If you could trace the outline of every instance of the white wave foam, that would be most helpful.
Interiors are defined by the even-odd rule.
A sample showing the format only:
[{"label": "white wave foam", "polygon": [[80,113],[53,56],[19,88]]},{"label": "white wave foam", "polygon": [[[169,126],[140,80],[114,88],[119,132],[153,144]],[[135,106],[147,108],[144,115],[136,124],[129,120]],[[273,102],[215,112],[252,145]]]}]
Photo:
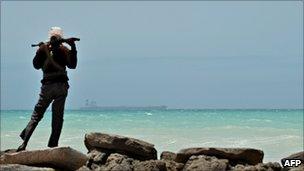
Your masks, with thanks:
[{"label": "white wave foam", "polygon": [[248,126],[243,126],[231,125],[228,125],[220,127],[217,128],[227,130],[232,129],[248,129],[252,128]]},{"label": "white wave foam", "polygon": [[268,143],[277,142],[277,143],[282,141],[283,140],[298,139],[300,139],[300,136],[292,135],[278,135],[280,136],[276,136],[268,137],[258,138],[252,141],[254,143]]},{"label": "white wave foam", "polygon": [[145,112],[146,115],[150,116],[154,115],[153,114],[149,112]]},{"label": "white wave foam", "polygon": [[281,143],[281,144],[285,141],[294,141],[296,142],[300,140],[301,138],[300,136],[292,135],[280,135],[278,136],[260,137],[245,138],[241,139],[242,138],[234,139],[231,138],[227,139],[223,139],[219,141],[221,142],[225,142],[226,144],[226,145],[234,147],[250,147],[262,145],[264,146],[267,145],[272,145]]},{"label": "white wave foam", "polygon": [[167,145],[171,144],[175,144],[176,142],[176,140],[172,140],[172,141],[167,142]]},{"label": "white wave foam", "polygon": [[266,119],[260,119],[252,118],[254,119],[249,119],[248,121],[261,122],[274,122],[272,120]]}]

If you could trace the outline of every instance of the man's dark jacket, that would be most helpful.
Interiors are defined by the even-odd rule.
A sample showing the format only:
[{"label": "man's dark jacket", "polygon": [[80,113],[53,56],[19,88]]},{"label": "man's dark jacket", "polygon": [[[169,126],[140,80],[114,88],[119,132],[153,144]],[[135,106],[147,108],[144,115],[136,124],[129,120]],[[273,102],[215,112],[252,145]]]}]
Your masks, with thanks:
[{"label": "man's dark jacket", "polygon": [[[39,47],[33,60],[33,65],[35,69],[42,69],[43,71],[44,76],[42,80],[41,81],[42,84],[48,84],[58,82],[66,82],[69,80],[67,75],[66,72],[66,66],[71,69],[75,69],[77,64],[77,53],[75,45],[71,46],[71,50],[70,50],[66,47],[64,45],[60,45],[60,47],[50,52],[49,48],[44,44]],[[49,57],[50,54],[52,56],[53,62],[50,62]]]}]

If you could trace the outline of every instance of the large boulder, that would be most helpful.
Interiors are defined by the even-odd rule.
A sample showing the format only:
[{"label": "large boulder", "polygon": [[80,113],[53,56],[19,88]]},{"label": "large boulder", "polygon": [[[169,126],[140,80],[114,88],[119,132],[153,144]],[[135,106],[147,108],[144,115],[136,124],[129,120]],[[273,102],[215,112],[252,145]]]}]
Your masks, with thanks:
[{"label": "large boulder", "polygon": [[229,163],[227,159],[217,159],[216,157],[212,157],[203,155],[198,155],[200,156],[191,156],[185,165],[183,169],[183,171],[226,171],[229,165]]},{"label": "large boulder", "polygon": [[54,147],[56,148],[51,148],[42,150],[24,151],[13,153],[6,153],[0,156],[0,164],[18,164],[32,166],[46,167],[50,167],[58,169],[72,170],[76,170],[85,164],[87,160],[87,156],[69,147]]},{"label": "large boulder", "polygon": [[158,160],[146,160],[148,161],[143,161],[139,162],[135,161],[134,164],[134,171],[167,171],[166,168],[166,163],[164,161]]},{"label": "large boulder", "polygon": [[186,148],[188,149],[183,149],[178,152],[175,161],[181,163],[186,163],[189,158],[194,155],[201,155],[214,156],[218,158],[219,159],[228,159],[230,164],[233,165],[240,164],[244,164],[255,165],[259,163],[262,163],[264,154],[263,151],[255,149],[243,148]]},{"label": "large boulder", "polygon": [[144,141],[132,138],[122,136],[118,135],[113,135],[101,133],[89,133],[85,135],[85,139],[84,141],[85,145],[89,151],[96,149],[98,149],[102,151],[104,149],[109,151],[110,149],[111,153],[117,153],[124,154],[132,158],[140,160],[144,160],[157,159],[157,152],[155,148],[154,149],[154,145]]},{"label": "large boulder", "polygon": [[0,166],[0,170],[3,171],[57,171],[52,168],[40,167],[36,167],[23,165],[17,164],[1,164]]}]

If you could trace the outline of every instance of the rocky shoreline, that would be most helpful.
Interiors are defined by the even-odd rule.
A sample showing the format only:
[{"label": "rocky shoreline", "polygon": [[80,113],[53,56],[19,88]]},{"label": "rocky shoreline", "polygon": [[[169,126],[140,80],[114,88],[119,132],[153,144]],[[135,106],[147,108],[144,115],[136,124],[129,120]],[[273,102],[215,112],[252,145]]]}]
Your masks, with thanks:
[{"label": "rocky shoreline", "polygon": [[166,151],[162,152],[159,159],[157,159],[157,152],[153,144],[133,138],[102,133],[89,133],[85,135],[84,143],[89,152],[86,155],[69,147],[60,147],[29,151],[15,152],[15,150],[7,150],[1,152],[0,163],[0,171],[11,171],[15,170],[24,171],[56,171],[61,170],[76,171],[89,171],[93,170],[100,171],[288,171],[304,171],[304,151],[292,155],[281,160],[282,164],[288,159],[298,159],[302,161],[301,165],[297,167],[287,167],[283,168],[278,162],[263,163],[264,154],[262,150],[247,148],[208,148],[202,147],[182,149],[176,153]]}]

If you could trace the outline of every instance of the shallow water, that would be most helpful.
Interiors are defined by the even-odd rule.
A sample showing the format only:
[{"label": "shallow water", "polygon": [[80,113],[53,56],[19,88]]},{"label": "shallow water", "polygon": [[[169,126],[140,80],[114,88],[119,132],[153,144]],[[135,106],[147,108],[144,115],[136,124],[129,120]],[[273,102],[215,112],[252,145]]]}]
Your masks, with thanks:
[{"label": "shallow water", "polygon": [[[85,153],[87,152],[83,142],[85,133],[92,132],[100,132],[123,135],[141,139],[149,142],[155,144],[158,154],[165,150],[176,152],[181,148],[194,147],[246,147],[255,148],[263,150],[265,154],[264,161],[278,161],[282,158],[299,151],[303,150],[303,110],[164,110],[130,111],[85,111],[69,110],[65,112],[63,129],[59,144],[62,146],[70,146]],[[32,111],[20,110],[6,110],[1,112],[1,150],[12,148],[17,148],[21,141],[19,134],[26,125],[30,118]],[[46,147],[51,130],[51,113],[49,110],[39,124],[29,142],[28,149],[41,149]]]}]

